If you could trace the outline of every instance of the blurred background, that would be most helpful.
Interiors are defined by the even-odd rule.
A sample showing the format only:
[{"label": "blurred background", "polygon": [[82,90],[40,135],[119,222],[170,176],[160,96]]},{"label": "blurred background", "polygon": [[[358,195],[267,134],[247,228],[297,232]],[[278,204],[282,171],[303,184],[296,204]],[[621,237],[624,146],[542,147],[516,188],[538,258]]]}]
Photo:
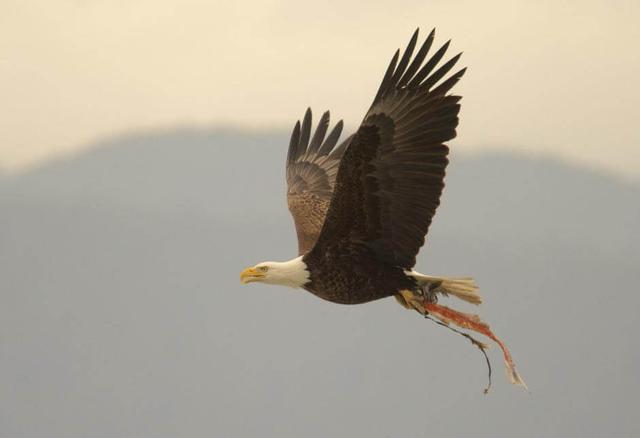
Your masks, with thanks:
[{"label": "blurred background", "polygon": [[[640,301],[640,136],[638,132],[640,7],[637,1],[513,1],[257,2],[195,1],[3,0],[0,4],[0,431],[2,437],[172,437],[176,436],[285,437],[555,436],[639,436],[640,354],[636,334]],[[285,204],[284,163],[290,128],[310,105],[317,116],[327,108],[352,131],[357,127],[396,48],[405,46],[417,26],[425,35],[435,26],[437,45],[452,38],[451,55],[463,50],[468,72],[455,91],[464,96],[458,138],[451,142],[452,154],[444,197],[417,266],[423,272],[438,275],[474,275],[486,300],[480,310],[456,304],[461,310],[478,311],[510,346],[531,394],[506,384],[498,349],[491,350],[495,373],[492,393],[482,395],[487,375],[482,355],[466,340],[399,307],[392,298],[356,307],[326,303],[307,293],[263,285],[239,286],[239,270],[264,259],[283,260],[296,255],[295,232]]]}]

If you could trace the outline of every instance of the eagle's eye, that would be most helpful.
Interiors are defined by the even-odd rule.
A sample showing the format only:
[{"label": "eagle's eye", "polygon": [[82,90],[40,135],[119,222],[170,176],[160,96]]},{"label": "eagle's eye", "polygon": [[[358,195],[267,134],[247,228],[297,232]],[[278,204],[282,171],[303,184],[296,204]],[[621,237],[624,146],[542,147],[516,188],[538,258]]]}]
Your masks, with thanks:
[{"label": "eagle's eye", "polygon": [[258,268],[260,269],[259,270],[262,272],[267,272],[269,268],[266,266],[262,266]]}]

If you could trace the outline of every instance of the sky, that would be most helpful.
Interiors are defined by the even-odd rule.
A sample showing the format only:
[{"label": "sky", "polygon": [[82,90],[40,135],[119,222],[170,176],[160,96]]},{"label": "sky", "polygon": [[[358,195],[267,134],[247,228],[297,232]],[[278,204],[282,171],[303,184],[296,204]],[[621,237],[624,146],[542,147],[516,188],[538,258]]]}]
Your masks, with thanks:
[{"label": "sky", "polygon": [[328,109],[353,130],[364,115],[393,51],[406,44],[414,29],[421,26],[424,37],[432,27],[437,27],[437,44],[452,38],[451,55],[463,50],[462,63],[470,68],[456,91],[464,96],[457,150],[472,153],[493,149],[507,149],[533,156],[551,156],[613,174],[623,179],[640,180],[640,135],[637,129],[640,89],[636,83],[640,70],[640,53],[635,46],[640,39],[640,7],[638,1],[423,1],[363,2],[345,1],[311,2],[266,0],[262,2],[146,0],[2,0],[0,10],[0,170],[18,172],[49,159],[89,147],[98,140],[127,132],[186,126],[233,126],[274,130],[289,129],[309,105],[318,113]]}]

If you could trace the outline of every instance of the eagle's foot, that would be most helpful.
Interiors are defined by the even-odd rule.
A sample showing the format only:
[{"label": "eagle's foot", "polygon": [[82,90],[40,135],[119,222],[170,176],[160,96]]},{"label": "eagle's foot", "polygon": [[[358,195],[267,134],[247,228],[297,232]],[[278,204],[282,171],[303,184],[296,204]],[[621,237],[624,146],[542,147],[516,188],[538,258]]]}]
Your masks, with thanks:
[{"label": "eagle's foot", "polygon": [[423,295],[419,295],[410,290],[406,289],[401,291],[395,295],[396,300],[404,307],[410,310],[415,310],[424,315],[426,313],[425,306],[425,298]]}]

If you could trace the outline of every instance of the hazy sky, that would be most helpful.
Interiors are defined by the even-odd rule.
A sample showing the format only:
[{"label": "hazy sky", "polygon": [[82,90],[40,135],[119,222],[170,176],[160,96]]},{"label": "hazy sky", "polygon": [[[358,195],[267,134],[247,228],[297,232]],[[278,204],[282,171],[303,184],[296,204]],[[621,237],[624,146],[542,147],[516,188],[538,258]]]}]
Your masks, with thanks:
[{"label": "hazy sky", "polygon": [[638,132],[640,52],[636,46],[640,38],[640,7],[638,1],[432,1],[336,2],[264,1],[259,2],[150,0],[3,0],[0,6],[0,166],[15,170],[55,155],[77,150],[97,139],[124,131],[190,124],[227,124],[278,129],[291,126],[308,105],[318,112],[327,109],[353,127],[360,120],[395,48],[405,45],[415,27],[421,26],[424,36],[431,27],[437,27],[437,43],[453,38],[452,53],[464,50],[463,63],[470,68],[458,91],[464,95],[459,150],[506,147],[578,161],[636,179],[640,178],[640,136]]}]

